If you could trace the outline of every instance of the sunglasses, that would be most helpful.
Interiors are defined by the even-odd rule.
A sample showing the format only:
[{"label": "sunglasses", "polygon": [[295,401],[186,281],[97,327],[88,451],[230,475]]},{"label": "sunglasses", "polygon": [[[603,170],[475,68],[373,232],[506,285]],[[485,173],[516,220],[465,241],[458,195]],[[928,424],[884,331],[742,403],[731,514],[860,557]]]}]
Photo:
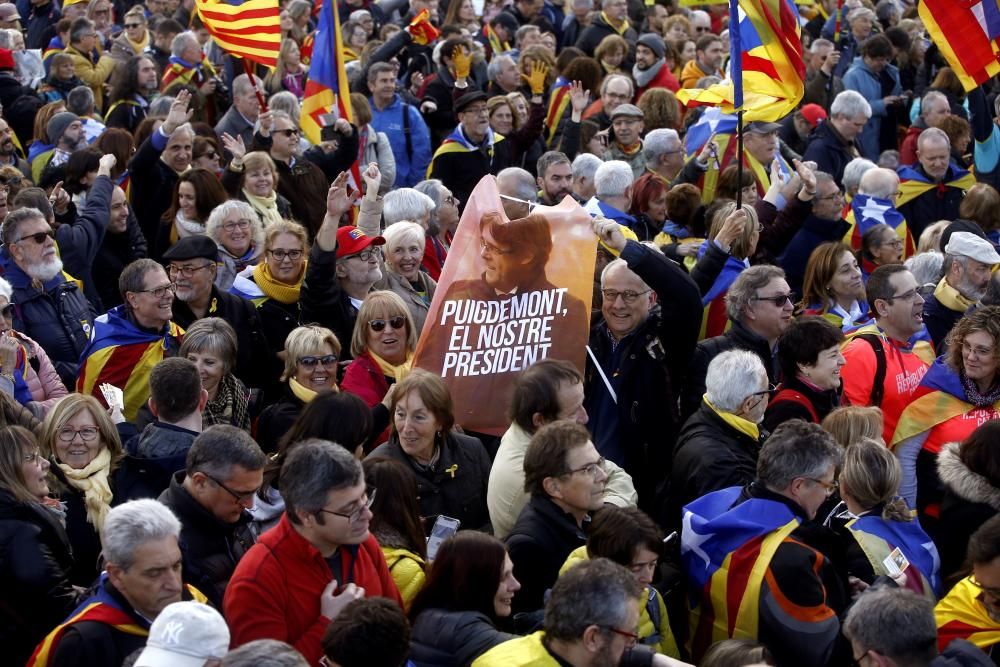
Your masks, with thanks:
[{"label": "sunglasses", "polygon": [[144,24],[138,23],[125,23],[124,26],[127,29],[138,28],[142,26]]},{"label": "sunglasses", "polygon": [[792,299],[794,295],[790,293],[786,294],[781,294],[767,297],[757,296],[750,298],[755,301],[764,301],[773,303],[777,307],[782,307],[787,303],[793,303]]},{"label": "sunglasses", "polygon": [[272,131],[276,134],[283,134],[287,137],[299,136],[300,132],[298,129],[281,129]]},{"label": "sunglasses", "polygon": [[380,332],[384,330],[387,324],[394,329],[398,330],[403,328],[406,322],[405,316],[395,316],[387,320],[383,319],[374,319],[369,321],[368,323],[373,332]]},{"label": "sunglasses", "polygon": [[335,364],[338,359],[337,355],[329,354],[330,355],[316,356],[304,356],[299,358],[298,363],[305,367],[311,368],[316,366],[317,364],[321,364],[325,366],[329,366]]},{"label": "sunglasses", "polygon": [[40,245],[44,243],[47,238],[54,238],[54,233],[51,229],[49,230],[23,236],[17,239],[12,243],[17,243],[29,239]]}]

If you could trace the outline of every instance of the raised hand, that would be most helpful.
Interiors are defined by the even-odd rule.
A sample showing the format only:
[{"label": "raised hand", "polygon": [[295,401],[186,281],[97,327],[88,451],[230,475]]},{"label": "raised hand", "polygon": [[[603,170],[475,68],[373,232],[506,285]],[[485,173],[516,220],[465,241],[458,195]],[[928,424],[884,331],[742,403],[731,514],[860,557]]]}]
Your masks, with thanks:
[{"label": "raised hand", "polygon": [[371,162],[361,175],[366,187],[366,195],[370,193],[371,198],[375,198],[380,187],[381,183],[381,176],[380,171],[376,162]]},{"label": "raised hand", "polygon": [[99,164],[98,175],[110,176],[113,169],[117,162],[116,156],[112,154],[104,154],[99,160]]},{"label": "raised hand", "polygon": [[224,148],[233,155],[234,160],[242,160],[247,152],[244,142],[241,136],[234,137],[227,133],[223,133],[222,138]]},{"label": "raised hand", "polygon": [[189,111],[189,107],[191,100],[191,92],[185,89],[181,89],[177,94],[169,109],[167,116],[162,125],[163,133],[170,135],[178,127],[188,122],[194,111]]},{"label": "raised hand", "polygon": [[452,58],[455,76],[456,80],[464,80],[468,78],[471,71],[471,57],[466,47],[462,46],[454,50]]},{"label": "raised hand", "polygon": [[593,218],[592,225],[593,230],[601,242],[609,248],[618,252],[624,249],[626,243],[626,239],[621,230],[619,223],[601,216]]},{"label": "raised hand", "polygon": [[54,211],[60,213],[65,212],[71,200],[71,196],[63,188],[63,181],[59,181],[54,187],[49,196],[49,201]]},{"label": "raised hand", "polygon": [[583,112],[587,107],[590,101],[590,90],[583,90],[583,84],[579,81],[574,81],[570,86],[569,94],[571,107],[574,114]]},{"label": "raised hand", "polygon": [[348,176],[348,172],[341,172],[331,185],[328,191],[327,200],[327,215],[338,221],[341,216],[351,208],[357,195],[356,193],[353,195],[349,194],[347,184]]},{"label": "raised hand", "polygon": [[741,236],[749,219],[748,213],[742,208],[736,208],[727,217],[715,239],[724,250],[729,251],[736,239]]}]

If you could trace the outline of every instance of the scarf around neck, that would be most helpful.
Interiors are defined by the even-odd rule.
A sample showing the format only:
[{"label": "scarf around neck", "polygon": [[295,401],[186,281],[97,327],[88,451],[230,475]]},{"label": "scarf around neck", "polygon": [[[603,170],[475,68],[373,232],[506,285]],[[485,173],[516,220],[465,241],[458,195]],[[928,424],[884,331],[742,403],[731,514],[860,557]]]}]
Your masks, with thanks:
[{"label": "scarf around neck", "polygon": [[400,382],[408,375],[412,368],[413,356],[413,352],[408,352],[406,359],[402,364],[394,365],[380,357],[369,349],[369,354],[372,358],[379,366],[384,376],[394,378],[395,382]]},{"label": "scarf around neck", "polygon": [[208,401],[203,412],[203,427],[219,424],[231,425],[242,429],[250,424],[247,413],[249,399],[249,395],[234,376],[230,373],[223,377],[219,385],[215,399]]},{"label": "scarf around neck", "polygon": [[205,235],[206,225],[195,220],[187,218],[179,209],[175,216],[175,222],[178,239],[196,235]]},{"label": "scarf around neck", "polygon": [[617,35],[623,35],[630,28],[630,24],[627,18],[622,20],[620,26],[616,26],[615,24],[603,10],[600,15],[606,24],[616,31]]},{"label": "scarf around neck", "polygon": [[85,504],[87,511],[87,521],[94,526],[96,530],[100,532],[110,508],[113,497],[108,481],[110,471],[111,455],[108,447],[104,446],[95,458],[84,469],[75,469],[64,463],[57,464],[71,486],[83,492]]},{"label": "scarf around neck", "polygon": [[271,275],[267,262],[260,262],[253,268],[253,277],[256,284],[266,296],[286,305],[295,303],[299,300],[301,288],[308,262],[305,261],[301,273],[294,285],[290,285],[277,280]]},{"label": "scarf around neck", "polygon": [[964,313],[976,302],[962,295],[956,288],[947,283],[946,279],[942,278],[934,291],[934,296],[942,305],[951,310]]},{"label": "scarf around neck", "polygon": [[249,192],[244,188],[242,193],[246,200],[262,218],[262,223],[265,228],[271,224],[280,223],[282,219],[277,207],[277,193],[272,190],[271,194],[265,197],[258,196]]},{"label": "scarf around neck", "polygon": [[665,59],[661,59],[645,70],[639,69],[638,65],[634,65],[632,73],[636,83],[637,87],[641,88],[646,86],[654,79],[665,64]]},{"label": "scarf around neck", "polygon": [[732,413],[723,411],[714,406],[709,400],[706,393],[703,399],[705,404],[720,418],[735,430],[748,436],[757,441],[760,436],[758,425],[742,417],[736,415]]},{"label": "scarf around neck", "polygon": [[[295,397],[302,401],[304,403],[310,403],[319,393],[313,390],[312,390],[298,382],[294,377],[289,377],[289,386]],[[336,384],[330,389],[335,392],[338,391]]]},{"label": "scarf around neck", "polygon": [[995,380],[992,386],[985,392],[981,392],[975,382],[967,377],[964,372],[960,372],[960,378],[967,401],[978,408],[983,408],[992,406],[1000,400],[1000,383]]}]

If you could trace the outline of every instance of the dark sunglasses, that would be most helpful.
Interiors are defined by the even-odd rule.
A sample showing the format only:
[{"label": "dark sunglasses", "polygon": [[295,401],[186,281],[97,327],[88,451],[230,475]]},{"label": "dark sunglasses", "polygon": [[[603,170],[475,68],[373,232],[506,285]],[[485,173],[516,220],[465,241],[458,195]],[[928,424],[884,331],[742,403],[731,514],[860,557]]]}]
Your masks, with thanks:
[{"label": "dark sunglasses", "polygon": [[50,229],[50,230],[45,231],[23,236],[17,239],[12,243],[17,243],[29,239],[40,245],[44,243],[47,238],[54,238],[55,236],[54,232]]},{"label": "dark sunglasses", "polygon": [[311,368],[319,364],[326,366],[332,365],[336,363],[338,359],[337,355],[331,354],[330,355],[318,356],[304,356],[299,358],[298,363],[306,367]]},{"label": "dark sunglasses", "polygon": [[126,23],[125,22],[124,27],[128,29],[141,27],[144,24],[140,23]]},{"label": "dark sunglasses", "polygon": [[398,330],[404,327],[406,320],[404,316],[395,316],[387,320],[383,319],[374,319],[369,321],[368,323],[371,329],[375,332],[380,332],[384,330],[387,323],[394,329]]}]

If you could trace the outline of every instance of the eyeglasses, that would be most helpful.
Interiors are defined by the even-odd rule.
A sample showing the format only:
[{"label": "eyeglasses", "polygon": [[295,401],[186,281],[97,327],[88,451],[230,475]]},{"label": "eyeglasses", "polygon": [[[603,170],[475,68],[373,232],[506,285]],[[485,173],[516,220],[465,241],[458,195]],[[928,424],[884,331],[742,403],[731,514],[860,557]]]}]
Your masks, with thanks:
[{"label": "eyeglasses", "polygon": [[321,363],[324,366],[330,366],[336,363],[339,357],[333,353],[328,355],[318,356],[303,356],[298,359],[298,363],[307,368],[312,368]]},{"label": "eyeglasses", "polygon": [[626,305],[631,305],[641,296],[650,292],[652,290],[647,290],[640,292],[629,290],[620,291],[612,289],[602,289],[601,291],[603,299],[609,303],[613,303],[620,297]]},{"label": "eyeglasses", "polygon": [[973,346],[966,342],[962,342],[962,350],[963,354],[974,354],[978,357],[993,357],[996,348],[988,348],[984,346]]},{"label": "eyeglasses", "polygon": [[36,450],[31,453],[24,455],[23,458],[24,462],[31,464],[36,462],[43,458],[40,451]]},{"label": "eyeglasses", "polygon": [[361,518],[365,510],[371,508],[375,500],[377,488],[371,486],[363,499],[361,504],[358,508],[348,513],[338,512],[321,508],[319,511],[325,513],[341,517],[347,519],[352,523],[357,523]]},{"label": "eyeglasses", "polygon": [[918,291],[914,289],[898,295],[895,294],[885,300],[890,303],[895,300],[899,300],[905,302],[911,301],[918,295]]},{"label": "eyeglasses", "polygon": [[835,479],[831,482],[827,482],[816,478],[808,477],[802,478],[823,486],[827,496],[832,495],[839,487],[839,482]]},{"label": "eyeglasses", "polygon": [[404,316],[394,316],[387,320],[383,319],[373,319],[368,322],[369,327],[375,332],[380,332],[384,330],[387,324],[397,330],[401,329],[405,326],[406,320]]},{"label": "eyeglasses", "polygon": [[0,309],[0,314],[5,319],[9,321],[13,318],[15,311],[15,304],[8,304]]},{"label": "eyeglasses", "polygon": [[136,290],[136,293],[147,293],[152,294],[153,297],[157,299],[162,299],[168,292],[172,294],[176,293],[177,285],[171,282],[170,284],[155,288],[152,289]]},{"label": "eyeglasses", "polygon": [[777,390],[777,386],[773,384],[769,384],[767,389],[751,393],[750,396],[769,395],[774,394]]},{"label": "eyeglasses", "polygon": [[259,488],[248,492],[238,492],[231,489],[222,482],[211,475],[203,471],[199,471],[214,483],[232,496],[238,503],[242,503],[251,500],[255,494],[259,491]]},{"label": "eyeglasses", "polygon": [[975,586],[981,590],[985,593],[996,599],[1000,600],[1000,589],[988,587],[979,582],[976,579],[974,574],[969,576],[969,581]]},{"label": "eyeglasses", "polygon": [[267,252],[279,262],[284,262],[286,258],[291,261],[298,261],[303,255],[303,250],[297,250],[287,251],[278,249],[280,250],[270,250]]},{"label": "eyeglasses", "polygon": [[814,201],[819,201],[829,199],[836,199],[840,198],[842,199],[844,195],[839,191],[826,196],[817,197],[819,196],[813,198]]},{"label": "eyeglasses", "polygon": [[769,302],[778,307],[782,307],[787,303],[792,303],[793,293],[785,293],[787,294],[782,294],[770,296],[755,296],[751,297],[751,300],[756,301],[764,301]]},{"label": "eyeglasses", "polygon": [[55,234],[53,230],[49,229],[49,230],[26,235],[18,238],[11,243],[17,243],[29,239],[40,245],[45,242],[46,238],[50,238],[54,239]]},{"label": "eyeglasses", "polygon": [[141,23],[125,23],[124,26],[127,29],[138,28],[143,26],[143,24]]},{"label": "eyeglasses", "polygon": [[598,477],[598,471],[604,472],[606,460],[602,455],[596,462],[592,462],[578,468],[569,470],[561,475],[564,476],[571,476],[580,473],[585,473],[595,479]]},{"label": "eyeglasses", "polygon": [[471,107],[464,109],[461,113],[466,113],[478,115],[483,115],[488,113],[488,109],[485,105],[481,107]]},{"label": "eyeglasses", "polygon": [[214,263],[207,263],[199,266],[182,266],[170,265],[167,269],[168,275],[173,276],[179,274],[185,278],[189,278],[193,276],[195,272],[214,266]]},{"label": "eyeglasses", "polygon": [[60,441],[69,443],[73,441],[78,433],[83,442],[89,442],[94,440],[99,434],[99,429],[96,427],[87,427],[77,430],[68,427],[58,430],[58,436]]},{"label": "eyeglasses", "polygon": [[626,646],[633,646],[638,643],[639,639],[638,633],[622,630],[613,626],[606,626],[602,625],[601,628],[618,635],[625,637],[628,641]]},{"label": "eyeglasses", "polygon": [[880,246],[890,246],[896,248],[903,248],[903,241],[897,237],[893,240],[887,241],[880,243]]},{"label": "eyeglasses", "polygon": [[382,254],[380,248],[376,247],[371,247],[371,248],[351,256],[344,259],[357,258],[363,262],[367,262],[374,258],[378,259]]},{"label": "eyeglasses", "polygon": [[502,255],[511,254],[514,250],[504,250],[484,239],[480,239],[480,244],[481,250],[493,255]]},{"label": "eyeglasses", "polygon": [[230,233],[238,229],[242,231],[245,231],[249,229],[251,225],[251,221],[248,219],[241,219],[236,221],[224,223],[222,226],[225,231]]},{"label": "eyeglasses", "polygon": [[296,137],[300,135],[300,130],[293,128],[286,129],[282,129],[272,130],[276,134],[283,134],[287,137]]},{"label": "eyeglasses", "polygon": [[693,28],[696,33],[710,32],[711,31],[711,27],[698,26],[694,26]]},{"label": "eyeglasses", "polygon": [[446,205],[447,204],[457,205],[459,202],[458,198],[454,197],[453,195],[449,195],[449,196],[444,198],[443,201]]}]

